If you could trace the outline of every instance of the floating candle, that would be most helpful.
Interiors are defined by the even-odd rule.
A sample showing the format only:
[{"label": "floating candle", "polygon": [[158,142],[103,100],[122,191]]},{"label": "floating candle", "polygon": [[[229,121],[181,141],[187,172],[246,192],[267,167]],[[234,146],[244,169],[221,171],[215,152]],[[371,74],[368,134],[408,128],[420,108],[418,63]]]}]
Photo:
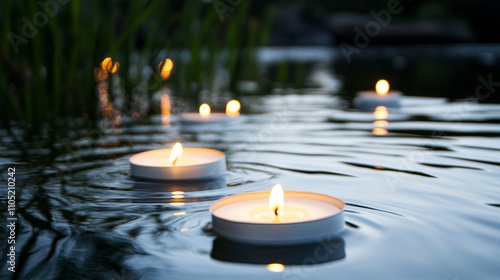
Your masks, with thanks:
[{"label": "floating candle", "polygon": [[230,100],[226,105],[226,113],[212,113],[209,105],[205,103],[199,106],[199,113],[185,113],[181,114],[180,118],[180,122],[184,124],[196,125],[201,124],[211,124],[232,122],[236,120],[239,115],[239,111],[241,107],[240,103],[236,100]]},{"label": "floating candle", "polygon": [[184,150],[179,142],[171,149],[162,149],[143,152],[132,156],[129,160],[131,167],[131,176],[138,178],[160,180],[191,180],[217,178],[226,172],[225,153],[217,150],[202,148],[185,148]]},{"label": "floating candle", "polygon": [[357,96],[354,101],[355,106],[360,109],[365,110],[374,110],[378,106],[384,106],[390,108],[396,108],[400,106],[400,102],[402,94],[402,92],[398,91],[390,90],[390,86],[387,80],[382,79],[377,82],[375,87],[376,91],[363,91],[357,92]]},{"label": "floating candle", "polygon": [[284,192],[280,185],[276,185],[271,192],[265,191],[233,195],[216,201],[211,207],[213,230],[219,235],[228,239],[244,243],[273,245],[294,244],[306,243],[314,241],[318,238],[334,234],[343,228],[344,220],[343,213],[344,203],[339,199],[329,196],[316,193],[296,191],[288,191]]}]

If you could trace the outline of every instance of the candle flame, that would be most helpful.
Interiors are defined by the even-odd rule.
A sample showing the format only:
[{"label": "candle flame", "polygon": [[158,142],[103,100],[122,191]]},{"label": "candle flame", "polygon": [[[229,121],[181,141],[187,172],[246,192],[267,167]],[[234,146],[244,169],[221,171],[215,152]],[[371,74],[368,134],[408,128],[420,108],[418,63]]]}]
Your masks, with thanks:
[{"label": "candle flame", "polygon": [[284,192],[282,187],[280,184],[276,184],[273,188],[270,194],[269,202],[270,210],[275,213],[275,217],[278,217],[280,212],[282,212],[284,207]]},{"label": "candle flame", "polygon": [[388,121],[384,120],[377,120],[373,122],[374,125],[378,127],[386,127],[388,125]]},{"label": "candle flame", "polygon": [[380,79],[376,84],[376,91],[379,96],[383,96],[387,94],[390,88],[388,81],[384,79]]},{"label": "candle flame", "polygon": [[167,58],[159,64],[159,68],[161,69],[160,74],[161,78],[164,80],[168,79],[171,73],[172,67],[173,69],[173,64],[172,60]]},{"label": "candle flame", "polygon": [[283,272],[285,268],[283,264],[277,263],[271,263],[270,265],[269,263],[267,267],[269,271],[274,272]]},{"label": "candle flame", "polygon": [[388,116],[388,111],[386,107],[384,106],[377,106],[373,114],[375,118],[375,119],[382,120],[387,118]]},{"label": "candle flame", "polygon": [[211,110],[209,105],[205,103],[204,102],[201,106],[200,104],[199,110],[199,114],[203,117],[208,117],[210,114]]},{"label": "candle flame", "polygon": [[107,57],[101,62],[101,66],[102,70],[106,71],[107,72],[115,73],[118,69],[120,65],[118,62],[116,62],[113,64],[111,57]]},{"label": "candle flame", "polygon": [[229,116],[237,116],[239,115],[239,111],[241,107],[240,102],[236,100],[232,100],[228,102],[226,106],[226,114]]},{"label": "candle flame", "polygon": [[173,165],[175,165],[177,161],[180,157],[182,155],[182,151],[183,151],[181,143],[177,142],[172,149],[169,159],[169,162]]}]

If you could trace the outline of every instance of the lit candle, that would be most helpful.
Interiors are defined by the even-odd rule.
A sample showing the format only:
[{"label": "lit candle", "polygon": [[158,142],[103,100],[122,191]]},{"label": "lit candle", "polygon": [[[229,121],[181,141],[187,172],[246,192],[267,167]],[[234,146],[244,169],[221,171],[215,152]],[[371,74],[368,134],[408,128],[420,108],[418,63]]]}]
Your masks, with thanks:
[{"label": "lit candle", "polygon": [[217,150],[202,148],[182,148],[181,143],[176,143],[172,149],[162,149],[143,152],[132,156],[129,160],[131,167],[131,176],[138,178],[160,180],[185,180],[206,179],[215,178],[224,174],[226,170],[225,154]]},{"label": "lit candle", "polygon": [[354,101],[355,106],[360,109],[365,110],[374,110],[378,106],[384,106],[388,108],[396,108],[400,106],[400,101],[402,96],[402,92],[393,90],[390,90],[390,86],[387,80],[382,79],[377,82],[375,87],[375,91],[363,91],[357,92],[357,96]]},{"label": "lit candle", "polygon": [[273,244],[277,245],[312,242],[318,238],[335,234],[343,228],[344,222],[343,212],[344,204],[341,200],[330,196],[316,193],[296,191],[284,191],[280,185],[276,185],[271,192],[265,191],[233,195],[216,201],[210,208],[212,215],[212,224],[214,232],[225,238],[243,243],[260,244]]},{"label": "lit candle", "polygon": [[205,103],[199,106],[199,113],[185,113],[181,114],[180,118],[180,122],[183,124],[197,125],[198,124],[210,124],[225,123],[235,121],[239,115],[239,111],[241,107],[240,103],[236,100],[230,100],[226,105],[226,113],[212,113],[209,105]]}]

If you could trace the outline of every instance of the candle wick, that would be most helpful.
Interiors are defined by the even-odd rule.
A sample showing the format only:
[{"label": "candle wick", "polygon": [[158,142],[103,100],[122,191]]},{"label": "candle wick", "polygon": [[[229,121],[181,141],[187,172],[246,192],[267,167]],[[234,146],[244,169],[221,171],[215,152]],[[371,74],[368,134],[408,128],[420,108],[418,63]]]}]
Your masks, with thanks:
[{"label": "candle wick", "polygon": [[274,210],[275,216],[278,216],[278,208],[277,206]]},{"label": "candle wick", "polygon": [[172,161],[172,165],[175,165],[179,157],[177,157]]}]

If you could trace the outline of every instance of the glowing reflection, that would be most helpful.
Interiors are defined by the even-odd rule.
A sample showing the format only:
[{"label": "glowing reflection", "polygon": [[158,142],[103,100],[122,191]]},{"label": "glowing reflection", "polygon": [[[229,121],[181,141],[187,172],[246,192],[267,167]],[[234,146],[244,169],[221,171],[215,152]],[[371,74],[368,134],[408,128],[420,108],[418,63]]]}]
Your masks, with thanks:
[{"label": "glowing reflection", "polygon": [[383,128],[387,126],[388,126],[389,122],[385,120],[388,116],[388,111],[386,107],[384,106],[377,106],[373,114],[375,119],[376,119],[373,123],[375,127],[375,128],[372,129],[372,133],[375,135],[384,135],[388,133],[387,129]]},{"label": "glowing reflection", "polygon": [[162,124],[164,125],[168,125],[170,124],[171,106],[171,102],[169,94],[166,93],[161,95],[161,108]]},{"label": "glowing reflection", "polygon": [[108,71],[103,70],[100,68],[95,68],[94,70],[94,74],[96,82],[101,82],[107,79],[108,77]]},{"label": "glowing reflection", "polygon": [[285,267],[284,266],[283,264],[277,263],[272,263],[267,265],[267,269],[272,272],[283,272]]},{"label": "glowing reflection", "polygon": [[173,214],[175,215],[173,216],[179,216],[184,215],[187,213],[185,212],[177,212]]},{"label": "glowing reflection", "polygon": [[188,228],[183,228],[179,231],[183,232],[188,231]]},{"label": "glowing reflection", "polygon": [[239,101],[235,100],[232,100],[228,102],[226,106],[226,114],[230,116],[237,116],[239,115],[239,111],[241,107],[241,105]]},{"label": "glowing reflection", "polygon": [[211,111],[210,106],[208,104],[204,103],[205,104],[200,105],[199,110],[199,114],[203,117],[208,117],[210,115]]},{"label": "glowing reflection", "polygon": [[276,184],[273,188],[270,193],[269,204],[270,211],[276,215],[276,217],[283,211],[284,205],[284,192],[282,187],[280,184]]},{"label": "glowing reflection", "polygon": [[373,130],[372,128],[372,133],[376,135],[384,135],[388,133],[388,131],[386,129],[382,128],[374,128]]}]

